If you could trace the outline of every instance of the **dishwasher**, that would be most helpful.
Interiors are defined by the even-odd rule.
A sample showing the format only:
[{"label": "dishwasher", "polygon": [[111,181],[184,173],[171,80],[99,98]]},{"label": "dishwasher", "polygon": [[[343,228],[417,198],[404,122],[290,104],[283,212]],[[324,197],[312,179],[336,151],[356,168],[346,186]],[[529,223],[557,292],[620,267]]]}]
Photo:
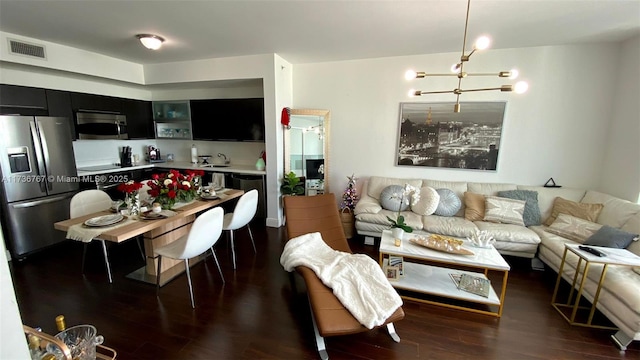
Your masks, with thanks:
[{"label": "dishwasher", "polygon": [[255,216],[261,218],[266,218],[265,204],[265,200],[264,183],[263,177],[259,175],[237,174],[231,174],[232,188],[244,190],[246,192],[255,188],[258,192],[258,204],[256,214]]}]

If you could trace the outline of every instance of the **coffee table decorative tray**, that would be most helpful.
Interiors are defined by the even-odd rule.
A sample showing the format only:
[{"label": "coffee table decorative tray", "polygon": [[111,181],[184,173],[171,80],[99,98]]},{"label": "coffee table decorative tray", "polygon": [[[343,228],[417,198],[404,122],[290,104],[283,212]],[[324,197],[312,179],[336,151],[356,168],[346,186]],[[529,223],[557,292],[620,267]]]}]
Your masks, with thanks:
[{"label": "coffee table decorative tray", "polygon": [[448,253],[464,255],[473,255],[475,253],[462,247],[463,241],[449,237],[444,236],[435,234],[433,234],[426,237],[419,236],[414,238],[409,239],[410,242],[415,244],[421,246],[434,250]]}]

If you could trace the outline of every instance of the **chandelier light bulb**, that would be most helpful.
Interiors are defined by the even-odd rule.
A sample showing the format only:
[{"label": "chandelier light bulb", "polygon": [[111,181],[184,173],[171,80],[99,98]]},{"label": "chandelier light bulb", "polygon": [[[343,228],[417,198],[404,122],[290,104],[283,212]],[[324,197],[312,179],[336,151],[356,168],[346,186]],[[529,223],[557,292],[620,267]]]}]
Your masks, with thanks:
[{"label": "chandelier light bulb", "polygon": [[480,36],[476,41],[474,45],[474,48],[478,50],[482,50],[487,49],[490,45],[491,41],[489,37],[485,36]]},{"label": "chandelier light bulb", "polygon": [[461,63],[456,63],[451,66],[451,72],[453,73],[457,73],[459,70],[461,66]]},{"label": "chandelier light bulb", "polygon": [[511,68],[510,73],[509,79],[516,79],[519,75],[519,71],[516,69],[512,69]]},{"label": "chandelier light bulb", "polygon": [[408,80],[412,80],[416,78],[417,76],[417,72],[413,70],[407,70],[405,74],[405,79]]},{"label": "chandelier light bulb", "polygon": [[408,97],[415,97],[416,90],[414,89],[410,89],[408,92]]},{"label": "chandelier light bulb", "polygon": [[514,87],[514,92],[518,94],[521,94],[527,91],[528,89],[528,83],[524,81],[520,81],[516,83]]}]

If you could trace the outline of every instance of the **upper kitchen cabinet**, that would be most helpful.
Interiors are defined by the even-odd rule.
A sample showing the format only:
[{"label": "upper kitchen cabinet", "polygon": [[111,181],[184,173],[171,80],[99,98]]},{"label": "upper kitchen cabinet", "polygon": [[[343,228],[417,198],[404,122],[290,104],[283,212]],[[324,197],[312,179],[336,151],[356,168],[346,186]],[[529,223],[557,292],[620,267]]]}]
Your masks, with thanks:
[{"label": "upper kitchen cabinet", "polygon": [[153,117],[155,128],[155,134],[157,139],[192,139],[191,112],[189,100],[182,100],[180,101],[165,101],[153,102]]},{"label": "upper kitchen cabinet", "polygon": [[95,112],[115,114],[123,114],[122,98],[82,93],[71,92],[71,99],[73,111],[86,112]]},{"label": "upper kitchen cabinet", "polygon": [[192,124],[194,139],[201,140],[234,141],[265,141],[264,106],[264,99],[260,98],[248,98],[244,99],[225,99],[191,100]]},{"label": "upper kitchen cabinet", "polygon": [[181,100],[177,101],[153,101],[153,119],[156,121],[189,121],[191,118],[191,114],[190,105],[188,100]]},{"label": "upper kitchen cabinet", "polygon": [[48,116],[47,101],[44,89],[2,84],[4,85],[0,85],[0,114],[34,115],[39,116]]},{"label": "upper kitchen cabinet", "polygon": [[150,139],[154,138],[153,129],[152,106],[150,101],[127,99],[122,99],[122,104],[123,114],[126,115],[129,139]]},{"label": "upper kitchen cabinet", "polygon": [[[73,113],[71,103],[71,98],[70,93],[66,91],[52,90],[47,89],[45,92],[48,110],[48,115],[55,117],[63,117],[73,119]],[[69,121],[72,139],[77,139],[77,135],[73,121]]]}]

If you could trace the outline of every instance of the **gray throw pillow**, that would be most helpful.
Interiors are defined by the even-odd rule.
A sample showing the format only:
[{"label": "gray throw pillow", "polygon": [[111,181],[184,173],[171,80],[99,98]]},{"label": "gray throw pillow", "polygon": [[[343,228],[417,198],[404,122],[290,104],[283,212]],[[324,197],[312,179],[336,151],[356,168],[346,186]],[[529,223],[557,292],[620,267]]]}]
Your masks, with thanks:
[{"label": "gray throw pillow", "polygon": [[383,189],[380,195],[380,203],[383,208],[394,212],[407,210],[409,206],[408,203],[409,203],[408,199],[402,200],[403,193],[404,191],[404,187],[399,185],[389,185]]},{"label": "gray throw pillow", "polygon": [[529,190],[510,190],[508,191],[499,191],[498,194],[499,197],[525,201],[525,206],[523,214],[523,218],[525,226],[541,225],[541,215],[538,202],[538,192]]},{"label": "gray throw pillow", "polygon": [[634,234],[606,225],[604,225],[583,243],[585,245],[589,245],[623,249],[628,247],[632,242],[638,238],[638,234]]},{"label": "gray throw pillow", "polygon": [[455,215],[460,209],[462,204],[460,199],[452,190],[448,189],[436,189],[437,193],[440,195],[440,199],[438,205],[434,214],[437,215],[450,217]]}]

